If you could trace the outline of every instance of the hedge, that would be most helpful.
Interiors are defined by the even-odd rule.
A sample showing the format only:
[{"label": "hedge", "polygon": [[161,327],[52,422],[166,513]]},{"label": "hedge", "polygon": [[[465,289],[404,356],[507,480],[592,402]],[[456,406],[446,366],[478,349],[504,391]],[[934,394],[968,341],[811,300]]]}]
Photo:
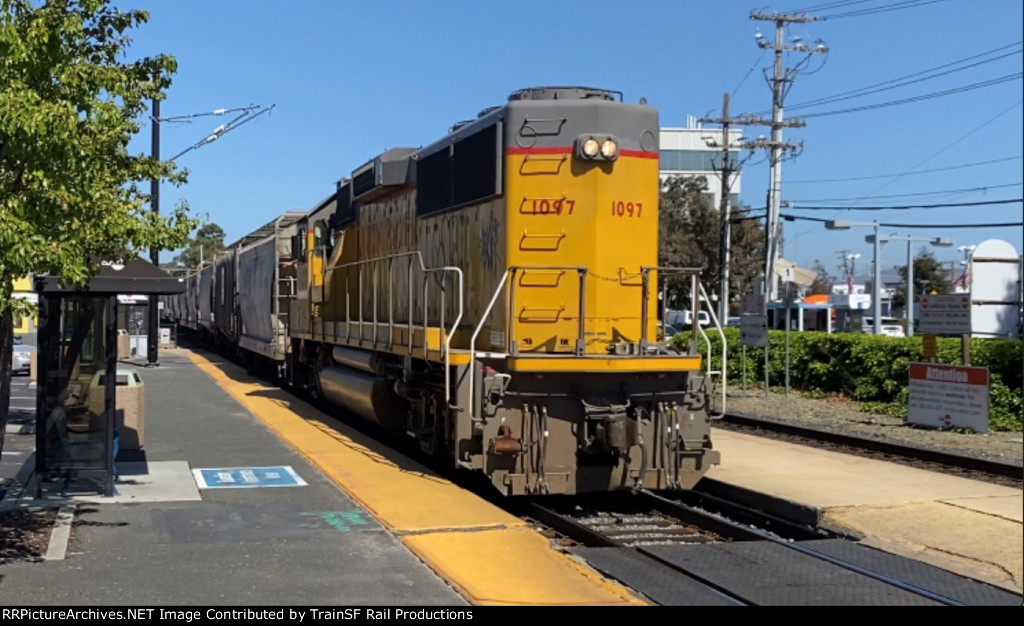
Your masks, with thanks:
[{"label": "hedge", "polygon": [[[790,387],[805,394],[842,395],[864,403],[863,409],[905,418],[907,410],[908,363],[922,360],[922,340],[920,336],[898,338],[865,334],[810,332],[789,333],[790,371]],[[970,360],[972,366],[987,367],[990,372],[990,430],[1021,431],[1024,406],[1022,387],[1024,349],[1020,340],[998,339],[971,339]],[[769,373],[771,386],[782,386],[785,374],[785,331],[769,331]],[[724,329],[728,347],[728,377],[731,384],[739,384],[743,369],[743,352],[738,328],[731,327]],[[962,355],[961,338],[938,338],[937,363],[960,364]],[[747,347],[747,383],[755,385],[764,380],[764,348]],[[714,331],[708,334],[712,347],[711,368],[718,369],[721,364],[720,338]],[[689,331],[676,335],[672,340],[677,348],[686,349],[689,344]],[[700,349],[706,358],[706,344],[700,339]]]}]

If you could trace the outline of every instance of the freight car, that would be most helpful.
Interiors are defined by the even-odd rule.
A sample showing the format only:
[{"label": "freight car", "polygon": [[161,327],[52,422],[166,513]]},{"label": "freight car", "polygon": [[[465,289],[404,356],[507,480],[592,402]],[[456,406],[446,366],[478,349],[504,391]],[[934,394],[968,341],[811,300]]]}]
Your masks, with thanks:
[{"label": "freight car", "polygon": [[[416,439],[425,451],[449,458],[456,467],[485,474],[504,495],[565,494],[643,487],[689,489],[720,459],[710,439],[710,423],[725,411],[724,369],[712,372],[697,348],[706,330],[694,323],[692,344],[680,354],[658,337],[662,288],[667,280],[685,280],[693,321],[704,308],[713,322],[711,332],[722,332],[695,268],[658,268],[659,130],[657,110],[644,104],[626,104],[617,92],[579,87],[542,87],[516,91],[505,102],[451,128],[446,136],[425,147],[391,149],[365,163],[335,185],[337,192],[300,217],[287,219],[291,243],[284,252],[279,229],[274,236],[275,262],[251,267],[240,262],[257,244],[236,247],[234,273],[200,273],[197,316],[201,329],[221,322],[204,317],[222,290],[262,302],[263,309],[240,306],[242,330],[221,334],[233,349],[251,352],[246,335],[276,346],[264,356],[279,363],[284,384],[309,391],[365,419]],[[278,330],[255,327],[269,319]],[[275,312],[267,315],[268,293]]]}]

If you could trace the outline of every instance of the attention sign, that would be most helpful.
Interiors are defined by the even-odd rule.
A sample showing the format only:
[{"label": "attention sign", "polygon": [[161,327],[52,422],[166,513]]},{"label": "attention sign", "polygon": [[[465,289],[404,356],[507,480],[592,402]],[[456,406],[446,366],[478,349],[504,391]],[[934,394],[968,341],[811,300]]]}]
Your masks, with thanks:
[{"label": "attention sign", "polygon": [[925,363],[911,363],[909,367],[909,378],[908,423],[939,428],[961,427],[970,429],[977,433],[988,432],[989,406],[989,372],[987,368],[954,366]]}]

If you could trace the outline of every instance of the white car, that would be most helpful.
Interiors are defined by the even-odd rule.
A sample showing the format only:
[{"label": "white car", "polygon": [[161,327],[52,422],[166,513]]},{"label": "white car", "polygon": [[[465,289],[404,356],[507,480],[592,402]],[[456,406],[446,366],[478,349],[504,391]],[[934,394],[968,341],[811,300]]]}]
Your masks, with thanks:
[{"label": "white car", "polygon": [[[883,317],[881,320],[880,334],[884,336],[897,337],[906,337],[904,328],[897,319],[889,317]],[[869,334],[874,333],[873,318],[865,317],[863,323],[863,332]]]},{"label": "white car", "polygon": [[12,356],[12,373],[18,373],[29,374],[31,366],[31,355],[35,350],[35,346],[27,345],[23,343],[20,337],[14,335],[14,342]]}]

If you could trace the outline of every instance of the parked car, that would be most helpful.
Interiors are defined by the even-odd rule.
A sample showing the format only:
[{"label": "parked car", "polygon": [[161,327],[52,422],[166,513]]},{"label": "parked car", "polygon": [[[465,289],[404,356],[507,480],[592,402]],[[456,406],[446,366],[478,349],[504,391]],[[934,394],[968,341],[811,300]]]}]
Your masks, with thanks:
[{"label": "parked car", "polygon": [[[884,317],[881,320],[881,335],[893,337],[906,337],[904,326],[896,318]],[[865,317],[863,320],[863,325],[862,329],[864,333],[871,334],[874,332],[873,317]]]},{"label": "parked car", "polygon": [[726,323],[726,327],[741,327],[741,317],[729,317]]},{"label": "parked car", "polygon": [[[683,328],[688,329],[692,328],[693,322],[693,317],[692,312],[688,311],[666,311],[665,315],[669,324],[677,328]],[[698,313],[698,322],[700,326],[711,326],[711,319],[706,310],[700,310]]]},{"label": "parked car", "polygon": [[22,373],[26,375],[30,374],[31,366],[31,355],[35,350],[35,346],[24,344],[20,337],[14,335],[14,342],[12,354],[12,362],[13,374]]}]

